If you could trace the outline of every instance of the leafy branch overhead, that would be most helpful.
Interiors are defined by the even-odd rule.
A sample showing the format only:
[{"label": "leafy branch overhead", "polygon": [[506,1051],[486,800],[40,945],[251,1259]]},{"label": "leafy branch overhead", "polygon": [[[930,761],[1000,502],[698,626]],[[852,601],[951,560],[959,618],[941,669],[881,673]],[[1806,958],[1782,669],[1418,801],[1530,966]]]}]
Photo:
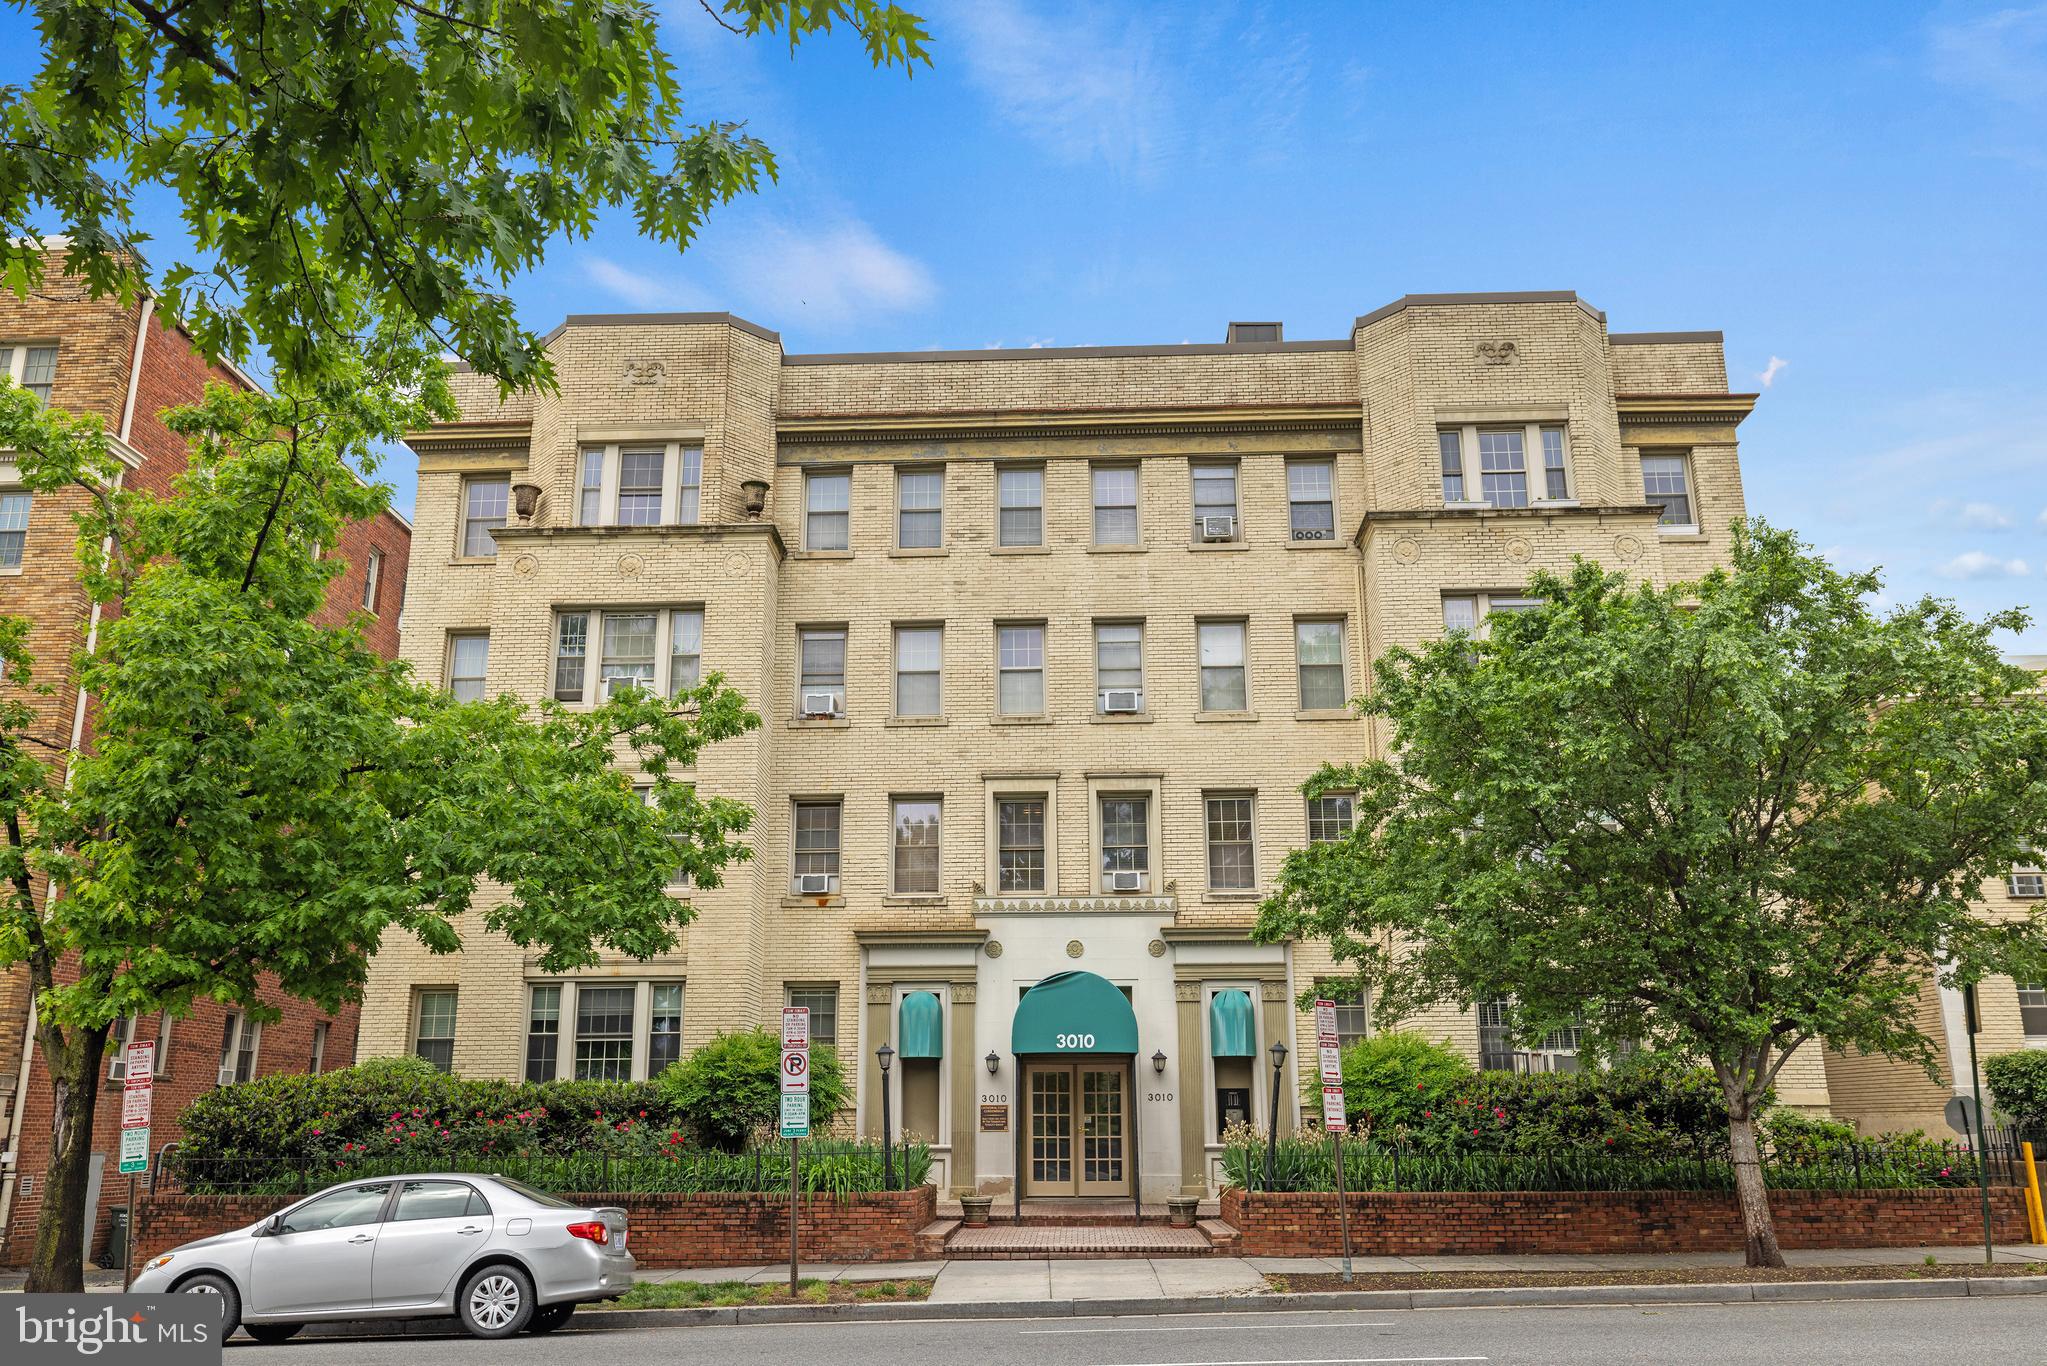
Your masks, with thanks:
[{"label": "leafy branch overhead", "polygon": [[[153,287],[209,353],[244,360],[261,347],[286,378],[326,378],[338,352],[364,351],[418,370],[448,351],[513,387],[549,381],[540,339],[520,325],[503,283],[536,265],[559,237],[588,237],[601,211],[624,207],[644,235],[685,248],[712,208],[775,177],[774,153],[736,122],[693,122],[653,5],[632,0],[134,0],[31,0],[42,31],[45,62],[32,84],[0,91],[0,263],[16,290],[39,284],[41,255],[13,240],[61,231],[72,239],[68,265],[102,293]],[[922,21],[894,4],[868,0],[724,0],[720,21],[740,35],[785,35],[792,50],[805,38],[850,27],[878,67],[928,62]],[[153,265],[134,207],[141,188],[167,186],[176,196],[192,259]]]}]

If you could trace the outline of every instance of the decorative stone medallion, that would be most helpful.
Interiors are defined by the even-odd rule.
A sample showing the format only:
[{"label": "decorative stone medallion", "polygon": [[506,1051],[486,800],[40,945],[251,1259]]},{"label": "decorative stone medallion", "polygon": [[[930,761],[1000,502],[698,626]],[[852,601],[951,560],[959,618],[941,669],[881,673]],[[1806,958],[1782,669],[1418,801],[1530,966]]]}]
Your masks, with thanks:
[{"label": "decorative stone medallion", "polygon": [[752,562],[749,556],[742,552],[736,552],[727,557],[727,573],[736,578],[742,578],[748,575],[752,566]]},{"label": "decorative stone medallion", "polygon": [[629,554],[620,557],[617,567],[620,574],[629,578],[638,577],[645,570],[645,563],[641,556]]},{"label": "decorative stone medallion", "polygon": [[1476,344],[1475,355],[1483,363],[1490,366],[1503,366],[1515,364],[1518,359],[1518,349],[1516,343],[1510,340],[1501,339],[1481,341]]},{"label": "decorative stone medallion", "polygon": [[665,377],[665,365],[657,359],[633,359],[626,362],[622,374],[623,382],[636,387],[650,387],[659,385]]},{"label": "decorative stone medallion", "polygon": [[537,573],[538,563],[536,557],[521,554],[513,561],[513,569],[516,574],[523,577],[529,577]]},{"label": "decorative stone medallion", "polygon": [[1065,949],[1067,957],[1077,959],[1082,957],[1085,951],[1084,943],[1076,939],[1068,942]]},{"label": "decorative stone medallion", "polygon": [[1413,564],[1420,558],[1420,549],[1417,541],[1411,537],[1402,537],[1393,543],[1392,553],[1395,560],[1404,564]]},{"label": "decorative stone medallion", "polygon": [[1531,553],[1529,543],[1522,537],[1512,537],[1507,540],[1504,547],[1504,551],[1508,558],[1515,561],[1525,561],[1529,558]]},{"label": "decorative stone medallion", "polygon": [[866,991],[866,1003],[872,1005],[886,1005],[890,1003],[893,991],[892,984],[882,983],[880,984],[869,984]]},{"label": "decorative stone medallion", "polygon": [[1148,942],[1147,949],[1149,955],[1155,958],[1163,957],[1166,951],[1166,946],[1163,940],[1155,938]]},{"label": "decorative stone medallion", "polygon": [[1630,535],[1622,535],[1616,538],[1614,549],[1616,557],[1624,562],[1632,562],[1641,556],[1643,547],[1639,539]]},{"label": "decorative stone medallion", "polygon": [[992,959],[1000,958],[1003,953],[1003,946],[1000,941],[990,940],[986,945],[984,951],[987,956]]}]

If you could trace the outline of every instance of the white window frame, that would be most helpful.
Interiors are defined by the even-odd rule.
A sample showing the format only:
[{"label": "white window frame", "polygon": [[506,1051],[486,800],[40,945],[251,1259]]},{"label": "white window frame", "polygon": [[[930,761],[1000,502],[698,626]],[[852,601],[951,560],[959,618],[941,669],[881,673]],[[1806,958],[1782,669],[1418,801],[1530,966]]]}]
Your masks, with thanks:
[{"label": "white window frame", "polygon": [[[844,860],[845,806],[843,798],[834,796],[793,797],[790,802],[790,845],[789,888],[791,896],[819,895],[801,892],[800,878],[807,874],[798,861],[806,857],[822,859],[829,855],[829,868],[811,870],[810,876],[821,872],[828,878],[825,896],[839,895]],[[802,851],[798,847],[798,825],[803,809],[812,808],[833,808],[837,812],[833,828],[835,839],[831,850]]]},{"label": "white window frame", "polygon": [[835,982],[794,981],[784,983],[783,1004],[789,1006],[802,1004],[797,997],[817,998],[830,997],[832,1003],[831,1014],[833,1023],[829,1038],[821,1035],[815,1026],[820,1012],[815,1005],[809,1005],[812,1043],[838,1048],[839,1044],[837,1025],[842,1014],[840,984]]},{"label": "white window frame", "polygon": [[[889,888],[892,896],[926,898],[943,896],[945,889],[944,838],[944,798],[938,794],[892,794],[889,801]],[[903,807],[928,806],[934,809],[937,829],[934,885],[929,887],[905,887],[903,879],[902,855],[906,849],[920,849],[927,846],[914,842],[905,843],[903,839]]]},{"label": "white window frame", "polygon": [[[1440,487],[1446,507],[1501,507],[1575,506],[1578,483],[1569,421],[1551,418],[1525,421],[1489,421],[1438,426]],[[1525,503],[1495,504],[1484,495],[1483,435],[1508,433],[1520,435]],[[1555,432],[1560,445],[1565,492],[1557,497],[1550,495],[1547,432]],[[1449,482],[1457,478],[1461,490],[1453,490]]]},{"label": "white window frame", "polygon": [[[1233,543],[1243,540],[1241,461],[1199,459],[1190,461],[1191,540],[1196,543]],[[1199,499],[1205,474],[1212,476],[1227,473],[1230,483],[1231,497],[1227,505],[1213,503],[1205,504]],[[1204,532],[1204,519],[1210,516],[1228,516],[1232,521],[1231,535],[1216,542],[1209,542]],[[1205,507],[1213,510],[1203,513]]]},{"label": "white window frame", "polygon": [[[944,720],[945,658],[945,632],[942,624],[929,622],[903,622],[893,624],[891,632],[892,662],[892,715],[897,719],[925,721]],[[936,653],[933,668],[906,670],[904,666],[903,647],[905,633],[934,637],[936,641]],[[930,677],[935,685],[932,710],[911,712],[904,710],[904,681],[906,676],[917,678]]]},{"label": "white window frame", "polygon": [[[802,548],[805,553],[848,554],[852,553],[851,518],[852,469],[848,468],[824,468],[806,471],[803,479],[802,530]],[[816,517],[832,517],[843,519],[844,545],[822,546],[818,545],[813,522]],[[813,507],[813,492],[829,481],[841,481],[846,492],[844,503],[835,508],[819,509]]]},{"label": "white window frame", "polygon": [[1138,694],[1139,705],[1135,714],[1144,714],[1148,706],[1144,657],[1146,630],[1143,620],[1118,619],[1096,620],[1092,625],[1096,715],[1109,715],[1104,704],[1107,691],[1129,691],[1128,685],[1119,684],[1112,688],[1103,682],[1102,650],[1104,642],[1102,636],[1104,630],[1134,629],[1137,633],[1138,679],[1135,689]]},{"label": "white window frame", "polygon": [[[410,1053],[423,1059],[427,1056],[419,1051],[423,1043],[445,1041],[448,1045],[449,1056],[448,1073],[452,1075],[454,1071],[454,1052],[459,1026],[460,993],[458,988],[444,987],[426,987],[415,990],[412,1005],[410,1027]],[[448,1023],[449,1032],[445,1035],[424,1036],[422,1032],[425,1020],[425,1006],[429,997],[452,997],[455,1004]]]},{"label": "white window frame", "polygon": [[[676,1037],[677,1058],[682,1056],[681,1039],[687,1026],[689,998],[685,976],[661,976],[644,978],[572,977],[527,979],[523,1007],[519,1077],[530,1080],[533,1040],[541,1035],[555,1040],[549,1080],[574,1080],[577,1074],[581,991],[628,989],[633,992],[627,1038],[629,1042],[625,1081],[649,1081],[659,1073],[654,1064],[654,994],[657,989],[671,987],[680,992]],[[535,1005],[538,993],[554,991],[552,1031],[536,1031]],[[605,1034],[607,1041],[619,1037]]]},{"label": "white window frame", "polygon": [[[471,474],[462,479],[459,492],[457,560],[473,562],[494,561],[498,552],[493,538],[489,551],[471,550],[472,528],[483,527],[487,537],[490,530],[504,528],[509,522],[511,506],[510,473]],[[477,516],[473,510],[473,491],[483,485],[503,485],[505,504],[501,514]]]},{"label": "white window frame", "polygon": [[[1495,611],[1508,612],[1536,610],[1545,605],[1544,600],[1531,597],[1523,591],[1494,590],[1448,591],[1441,595],[1445,633],[1454,630],[1464,630],[1468,633],[1483,638],[1488,632],[1488,619]],[[1453,603],[1468,604],[1473,619],[1470,624],[1452,623],[1453,610],[1449,605]]]},{"label": "white window frame", "polygon": [[1336,1010],[1338,1043],[1339,1049],[1372,1037],[1370,989],[1363,988],[1351,993],[1338,994],[1318,984],[1319,993],[1333,1002]]},{"label": "white window frame", "polygon": [[331,1036],[331,1021],[320,1020],[313,1023],[309,1053],[309,1075],[318,1075],[326,1071],[326,1060],[327,1046]]},{"label": "white window frame", "polygon": [[[1159,873],[1157,854],[1159,847],[1159,793],[1155,785],[1130,785],[1106,781],[1090,790],[1093,891],[1101,895],[1149,895],[1156,884]],[[1111,885],[1111,870],[1106,867],[1107,859],[1105,802],[1141,799],[1145,804],[1144,824],[1144,867],[1140,869],[1136,892],[1115,892]]]},{"label": "white window frame", "polygon": [[1684,484],[1684,495],[1690,520],[1680,522],[1665,521],[1660,514],[1656,529],[1660,535],[1697,535],[1701,526],[1698,488],[1692,451],[1685,448],[1644,448],[1639,451],[1639,473],[1642,477],[1645,503],[1654,503],[1656,496],[1648,491],[1648,462],[1655,460],[1675,460]]},{"label": "white window frame", "polygon": [[[649,688],[655,698],[671,698],[675,695],[674,648],[678,616],[695,618],[698,644],[697,675],[702,678],[703,605],[679,604],[658,607],[560,608],[554,612],[549,659],[549,696],[571,707],[592,708],[606,699],[602,676],[604,656],[604,616],[654,616],[653,675]],[[584,624],[579,685],[573,689],[563,685],[565,661],[576,659],[576,655],[564,652],[564,628],[567,622],[580,618]]]},{"label": "white window frame", "polygon": [[[995,468],[996,492],[996,543],[999,548],[1033,549],[1044,547],[1045,467],[1041,464],[997,464]],[[1036,534],[1029,539],[1011,539],[1005,527],[1003,515],[1006,511],[1033,511],[1037,517]],[[1008,475],[1029,475],[1036,483],[1036,499],[1030,503],[1012,503],[1005,501],[1004,480]]]},{"label": "white window frame", "polygon": [[[1351,792],[1327,792],[1318,797],[1306,798],[1304,802],[1304,826],[1307,844],[1332,843],[1339,841],[1356,827],[1356,794]],[[1332,801],[1341,801],[1349,803],[1349,810],[1342,831],[1335,836],[1319,836],[1314,832],[1318,817],[1316,809],[1318,804]]]},{"label": "white window frame", "polygon": [[[1258,828],[1256,792],[1244,790],[1203,791],[1201,807],[1205,886],[1209,892],[1224,895],[1253,896],[1257,893],[1259,863],[1257,829]],[[1230,845],[1243,844],[1247,848],[1249,860],[1249,881],[1241,885],[1221,885],[1216,882],[1215,852],[1217,845],[1213,804],[1220,802],[1242,802],[1245,807],[1245,839],[1222,841]]]},{"label": "white window frame", "polygon": [[[997,716],[1004,718],[1041,718],[1047,714],[1048,679],[1046,660],[1046,643],[1047,623],[1040,621],[995,623],[996,687],[995,707]],[[1021,677],[1035,675],[1037,680],[1038,705],[1035,709],[1012,711],[1005,706],[1002,684],[1004,679],[1011,676]],[[1004,663],[1004,635],[1009,632],[1035,633],[1037,665]]]},{"label": "white window frame", "polygon": [[[447,652],[447,682],[449,694],[461,700],[489,700],[489,647],[490,635],[489,631],[459,630],[449,632]],[[458,678],[455,672],[459,655],[459,642],[466,640],[482,640],[484,650],[484,673],[475,676],[465,675]],[[477,686],[477,695],[473,698],[461,698],[456,684],[472,682]]]},{"label": "white window frame", "polygon": [[378,615],[377,604],[380,589],[384,552],[373,547],[368,553],[365,566],[365,579],[362,603],[362,609],[374,616]]},{"label": "white window frame", "polygon": [[15,385],[35,394],[40,404],[47,406],[50,400],[50,392],[37,393],[38,389],[53,391],[58,356],[52,356],[49,381],[35,386],[28,385],[24,382],[29,354],[33,351],[48,350],[54,352],[62,350],[59,341],[53,339],[32,341],[0,341],[0,372]]},{"label": "white window frame", "polygon": [[[26,555],[28,531],[32,520],[35,500],[32,492],[19,486],[0,487],[0,535],[20,536],[20,547],[12,561],[0,557],[0,575],[18,575],[23,572]],[[20,500],[19,518],[21,523],[19,527],[6,526],[4,522],[13,519],[6,505],[16,499]]]},{"label": "white window frame", "polygon": [[[141,1018],[138,1012],[115,1020],[119,1028],[118,1035],[110,1038],[107,1048],[108,1080],[126,1080],[126,1047],[136,1040],[136,1032]],[[160,1011],[157,1016],[157,1028],[152,1076],[160,1078],[169,1074],[169,1046],[171,1035],[171,1016]]]},{"label": "white window frame", "polygon": [[[794,699],[796,719],[806,719],[804,696],[806,692],[834,692],[836,705],[829,718],[836,719],[845,717],[849,708],[850,633],[847,627],[832,625],[799,626],[797,633],[795,668],[796,695]],[[826,685],[805,683],[804,648],[806,641],[812,638],[824,639],[837,636],[841,646],[842,661],[836,689]]]},{"label": "white window frame", "polygon": [[[1197,619],[1195,623],[1197,710],[1212,715],[1235,715],[1251,710],[1251,694],[1248,663],[1249,653],[1248,619],[1238,618]],[[1234,669],[1241,694],[1241,706],[1209,707],[1208,675],[1211,669],[1223,674]],[[1208,663],[1208,635],[1211,631],[1227,633],[1235,631],[1236,663]],[[1226,633],[1221,642],[1227,643]]]},{"label": "white window frame", "polygon": [[[592,527],[694,525],[700,523],[703,449],[700,439],[648,440],[635,441],[589,442],[579,446],[576,468],[576,526]],[[659,507],[656,522],[623,523],[618,515],[623,457],[628,454],[659,454],[662,466],[658,483]]]},{"label": "white window frame", "polygon": [[2010,896],[2016,899],[2036,899],[2047,897],[2047,874],[2037,862],[2028,861],[2015,864],[2007,878],[2007,890]]},{"label": "white window frame", "polygon": [[[568,1045],[567,1062],[570,1080],[645,1081],[646,1054],[643,1043],[647,1020],[648,995],[642,982],[599,978],[574,980],[573,1000],[564,1010]],[[631,993],[623,1034],[593,1034],[588,1041],[613,1043],[622,1037],[627,1047],[623,1077],[581,1077],[577,1051],[585,1039],[580,1030],[582,997],[586,991],[620,991]],[[559,1054],[556,1068],[562,1066]]]},{"label": "white window frame", "polygon": [[[232,1010],[225,1015],[221,1055],[216,1074],[233,1066],[234,1080],[230,1084],[242,1084],[258,1076],[262,1028],[262,1022],[250,1019],[246,1011]],[[246,1071],[241,1061],[245,1055],[247,1060]]]},{"label": "white window frame", "polygon": [[[1002,789],[990,793],[989,835],[991,855],[988,884],[995,896],[1036,896],[1050,894],[1055,888],[1053,793],[1049,790]],[[1040,807],[1041,842],[1038,848],[1041,863],[1040,882],[1036,887],[1010,888],[1003,883],[1002,809],[1005,803],[1037,803]],[[1031,846],[1017,845],[1016,849],[1025,850]]]},{"label": "white window frame", "polygon": [[[1347,714],[1349,705],[1347,618],[1340,616],[1308,615],[1294,618],[1293,631],[1295,654],[1295,700],[1298,711],[1320,715]],[[1334,625],[1336,632],[1338,682],[1338,704],[1333,707],[1310,707],[1307,701],[1304,670],[1309,667],[1322,668],[1329,666],[1305,664],[1301,655],[1304,626]]]},{"label": "white window frame", "polygon": [[[1330,457],[1317,457],[1286,460],[1287,539],[1289,545],[1334,545],[1340,542],[1339,530],[1341,519],[1338,497],[1338,477],[1336,461]],[[1302,536],[1295,520],[1295,507],[1318,506],[1324,499],[1295,499],[1293,492],[1293,471],[1297,469],[1322,468],[1328,471],[1329,485],[1327,502],[1330,513],[1330,524],[1327,536],[1314,535]]]},{"label": "white window frame", "polygon": [[2021,1033],[2029,1048],[2047,1048],[2047,984],[2014,982],[2015,994],[2019,1012]]},{"label": "white window frame", "polygon": [[[1142,499],[1143,485],[1141,467],[1133,462],[1120,461],[1091,464],[1089,470],[1091,546],[1136,547],[1143,543]],[[1100,474],[1129,473],[1131,484],[1129,503],[1103,503],[1097,480]],[[1120,512],[1127,507],[1131,516],[1131,534],[1127,540],[1104,540],[1101,536],[1101,516],[1104,510]]]},{"label": "white window frame", "polygon": [[[895,471],[895,544],[897,550],[915,553],[931,553],[945,549],[945,466],[926,465],[898,466]],[[929,544],[908,544],[903,537],[905,517],[912,516],[935,516],[937,525],[935,536]],[[936,480],[937,498],[935,505],[911,507],[906,501],[912,481],[928,478]]]}]

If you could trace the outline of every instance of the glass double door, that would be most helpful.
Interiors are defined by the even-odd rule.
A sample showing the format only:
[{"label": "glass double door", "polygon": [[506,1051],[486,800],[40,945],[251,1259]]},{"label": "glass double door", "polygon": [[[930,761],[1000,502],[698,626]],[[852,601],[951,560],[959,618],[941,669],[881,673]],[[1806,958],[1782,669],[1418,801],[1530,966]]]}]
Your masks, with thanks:
[{"label": "glass double door", "polygon": [[1127,1066],[1119,1060],[1111,1063],[1029,1063],[1025,1065],[1026,1196],[1127,1196],[1130,1192],[1127,1145],[1129,1105]]}]

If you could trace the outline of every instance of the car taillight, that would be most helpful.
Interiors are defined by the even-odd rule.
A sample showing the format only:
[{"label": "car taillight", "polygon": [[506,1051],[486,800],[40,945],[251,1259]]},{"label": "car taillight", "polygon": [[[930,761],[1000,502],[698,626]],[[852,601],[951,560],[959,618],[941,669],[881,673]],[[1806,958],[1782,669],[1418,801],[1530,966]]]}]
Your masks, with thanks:
[{"label": "car taillight", "polygon": [[609,1232],[607,1227],[601,1220],[569,1223],[566,1231],[573,1237],[584,1239],[603,1245],[609,1242]]}]

